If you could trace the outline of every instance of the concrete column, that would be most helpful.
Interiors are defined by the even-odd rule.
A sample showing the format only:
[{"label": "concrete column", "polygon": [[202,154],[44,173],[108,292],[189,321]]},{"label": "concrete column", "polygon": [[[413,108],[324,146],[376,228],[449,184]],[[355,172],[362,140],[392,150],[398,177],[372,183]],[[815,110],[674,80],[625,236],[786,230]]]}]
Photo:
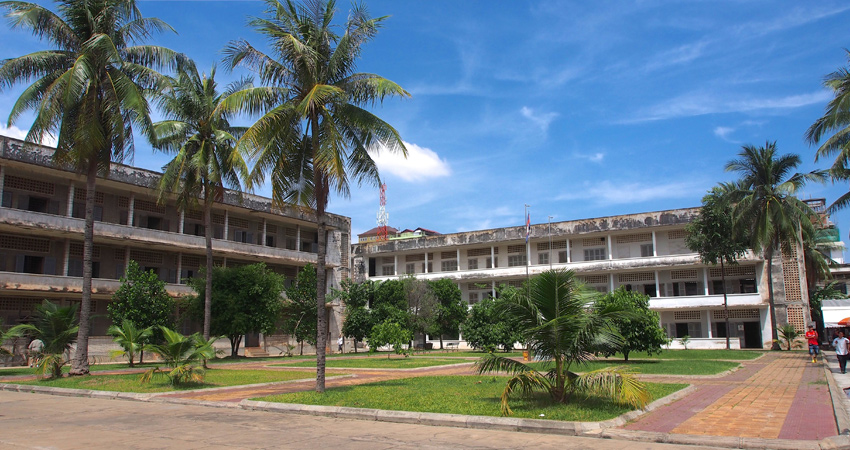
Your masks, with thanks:
[{"label": "concrete column", "polygon": [[709,295],[708,278],[708,274],[707,267],[704,267],[703,270],[704,290],[705,295],[707,296]]},{"label": "concrete column", "polygon": [[229,234],[228,235],[229,227],[229,215],[228,210],[224,210],[224,225],[223,236],[223,240],[228,240]]},{"label": "concrete column", "polygon": [[75,186],[73,183],[69,185],[69,191],[67,201],[67,206],[66,217],[72,217],[73,213],[73,209],[75,193]]},{"label": "concrete column", "polygon": [[613,292],[614,290],[614,274],[613,272],[608,274],[609,276],[609,292]]},{"label": "concrete column", "polygon": [[460,249],[458,248],[456,252],[457,254],[456,261],[457,259],[457,265],[456,270],[459,271],[461,270],[461,262]]},{"label": "concrete column", "polygon": [[653,252],[653,256],[656,257],[658,256],[657,250],[657,246],[656,231],[652,231],[652,238]]},{"label": "concrete column", "polygon": [[496,285],[495,280],[491,280],[491,296],[495,298],[496,294]]},{"label": "concrete column", "polygon": [[227,267],[227,257],[225,257],[227,256],[223,257],[222,262],[222,267]]},{"label": "concrete column", "polygon": [[656,271],[654,271],[655,281],[656,293],[656,297],[661,297],[660,287],[659,280],[659,273],[656,269]]},{"label": "concrete column", "polygon": [[567,248],[566,250],[567,252],[567,263],[571,263],[571,240],[569,239],[568,238],[566,244]]},{"label": "concrete column", "polygon": [[394,275],[399,275],[398,264],[398,255],[394,255]]},{"label": "concrete column", "polygon": [[135,194],[131,194],[129,201],[128,210],[128,215],[127,222],[128,226],[134,226],[134,212]]},{"label": "concrete column", "polygon": [[713,338],[713,335],[711,327],[711,311],[706,309],[705,314],[706,312],[706,317],[704,321],[704,326],[706,327],[707,333],[708,338]]},{"label": "concrete column", "polygon": [[70,258],[70,246],[71,242],[70,239],[65,239],[64,246],[64,258],[63,262],[62,275],[69,276],[69,270],[70,266],[69,262]]},{"label": "concrete column", "polygon": [[[182,266],[182,252],[178,252],[177,257],[177,267],[176,284],[181,284]],[[182,224],[182,219],[181,222]]]},{"label": "concrete column", "polygon": [[178,226],[178,231],[179,235],[184,233],[185,219],[185,210],[181,210],[180,212],[180,216]]},{"label": "concrete column", "polygon": [[[5,166],[0,166],[0,207],[2,207],[2,201],[4,188],[5,178]],[[6,141],[4,140],[3,144],[4,148],[0,150],[5,150]]]},{"label": "concrete column", "polygon": [[300,225],[296,225],[296,251],[301,251],[301,229]]},{"label": "concrete column", "polygon": [[495,247],[493,246],[491,246],[491,268],[495,268],[496,267],[495,250],[494,251]]},{"label": "concrete column", "polygon": [[262,224],[262,228],[261,245],[266,247],[267,243],[267,220],[263,217]]},{"label": "concrete column", "polygon": [[610,234],[608,235],[607,236],[608,258],[606,259],[610,260],[613,260],[613,256],[612,239]]},{"label": "concrete column", "polygon": [[425,251],[424,256],[424,268],[423,273],[427,274],[428,272],[429,274],[428,267],[428,253],[429,252]]}]

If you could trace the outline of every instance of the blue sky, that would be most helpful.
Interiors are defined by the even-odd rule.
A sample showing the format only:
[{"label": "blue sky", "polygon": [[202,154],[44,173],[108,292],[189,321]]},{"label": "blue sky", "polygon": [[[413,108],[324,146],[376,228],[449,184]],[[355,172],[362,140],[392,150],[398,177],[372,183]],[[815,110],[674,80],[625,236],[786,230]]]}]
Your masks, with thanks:
[{"label": "blue sky", "polygon": [[[568,220],[696,206],[706,191],[719,182],[736,178],[722,168],[746,144],[760,145],[775,140],[781,153],[799,153],[805,171],[826,167],[828,161],[814,162],[814,150],[803,141],[806,129],[820,116],[831,94],[820,85],[825,75],[847,64],[845,29],[850,17],[850,5],[845,1],[574,1],[367,1],[372,16],[390,15],[376,39],[365,47],[358,71],[376,73],[399,83],[413,95],[410,99],[389,101],[373,110],[399,130],[411,153],[407,162],[383,153],[377,159],[387,190],[389,224],[398,228],[424,227],[446,233],[524,224],[523,204],[530,204],[531,223]],[[260,47],[264,41],[245,25],[248,17],[262,14],[262,1],[144,1],[138,2],[144,15],[164,19],[180,33],[156,36],[154,42],[188,54],[203,68],[217,62],[227,41],[243,38]],[[376,226],[378,188],[353,186],[350,199],[332,198],[329,211],[352,217],[353,235]],[[0,29],[0,58],[15,57],[44,47],[35,38],[3,25]],[[168,159],[138,139],[133,165],[158,170]],[[848,188],[829,184],[808,186],[800,197],[826,197],[829,203]],[[5,124],[11,105],[23,86],[0,91],[0,116]],[[833,216],[845,237],[850,225],[850,210]],[[28,128],[31,117],[24,117],[2,133],[14,135]],[[248,72],[218,70],[221,84]],[[343,19],[351,4],[340,1],[338,17]]]}]

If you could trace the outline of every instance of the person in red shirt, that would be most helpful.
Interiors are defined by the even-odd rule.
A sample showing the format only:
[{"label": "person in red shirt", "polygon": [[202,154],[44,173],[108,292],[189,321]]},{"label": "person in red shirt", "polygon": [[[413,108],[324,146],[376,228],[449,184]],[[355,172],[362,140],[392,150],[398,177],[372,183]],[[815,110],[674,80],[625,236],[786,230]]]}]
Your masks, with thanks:
[{"label": "person in red shirt", "polygon": [[812,358],[812,362],[816,364],[816,359],[819,352],[819,348],[818,333],[814,330],[812,325],[809,325],[806,333],[805,334],[805,338],[807,339],[809,347],[809,353]]}]

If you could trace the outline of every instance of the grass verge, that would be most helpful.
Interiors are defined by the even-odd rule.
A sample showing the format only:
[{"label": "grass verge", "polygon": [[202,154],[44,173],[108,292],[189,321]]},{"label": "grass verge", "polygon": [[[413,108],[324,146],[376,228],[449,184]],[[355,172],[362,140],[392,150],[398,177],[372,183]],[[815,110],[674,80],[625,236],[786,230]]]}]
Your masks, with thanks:
[{"label": "grass verge", "polygon": [[[711,349],[692,349],[690,350],[662,350],[661,353],[650,356],[643,352],[633,352],[629,354],[629,359],[668,359],[691,360],[727,360],[744,361],[756,359],[765,352],[756,350],[727,350],[723,349],[719,350]],[[622,354],[618,354],[608,359],[622,359]]]},{"label": "grass verge", "polygon": [[221,369],[208,369],[203,383],[187,383],[173,388],[164,377],[155,378],[151,383],[140,383],[141,374],[95,375],[80,377],[70,377],[52,380],[13,381],[14,384],[34,385],[67,388],[140,393],[150,393],[246,385],[251,384],[314,378],[316,373],[312,371],[237,370]]},{"label": "grass verge", "polygon": [[[426,367],[472,362],[458,359],[413,358],[396,358],[390,359],[383,357],[342,359],[326,360],[326,367],[331,368],[359,368],[382,369],[401,369]],[[315,361],[304,361],[290,364],[277,364],[273,366],[299,367],[316,367]]]},{"label": "grass verge", "polygon": [[[667,375],[714,375],[738,367],[739,363],[728,361],[704,360],[667,360],[663,359],[647,360],[630,359],[627,363],[621,360],[595,360],[582,365],[575,365],[571,367],[571,371],[584,372],[614,366],[625,366],[633,369],[640,374]],[[538,370],[545,371],[553,366],[544,362],[535,362],[528,364]]]},{"label": "grass verge", "polygon": [[[400,379],[355,386],[334,387],[321,394],[313,392],[303,392],[279,395],[258,399],[272,402],[382,409],[392,410],[490,416],[500,416],[500,397],[508,377],[478,376],[435,376]],[[577,396],[568,404],[552,404],[549,395],[541,393],[530,399],[516,399],[509,402],[515,417],[570,421],[599,421],[611,419],[631,410],[627,407],[619,406],[601,398]],[[687,384],[665,384],[647,383],[653,399],[658,399],[684,388]]]}]

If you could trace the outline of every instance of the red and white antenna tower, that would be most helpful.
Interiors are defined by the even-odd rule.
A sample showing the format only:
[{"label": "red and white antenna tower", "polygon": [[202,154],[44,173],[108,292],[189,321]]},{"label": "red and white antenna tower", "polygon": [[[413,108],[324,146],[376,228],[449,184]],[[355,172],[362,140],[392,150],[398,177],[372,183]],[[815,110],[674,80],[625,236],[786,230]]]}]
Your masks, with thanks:
[{"label": "red and white antenna tower", "polygon": [[382,184],[380,188],[380,206],[377,215],[378,230],[377,241],[388,241],[388,214],[386,211],[386,184]]}]

